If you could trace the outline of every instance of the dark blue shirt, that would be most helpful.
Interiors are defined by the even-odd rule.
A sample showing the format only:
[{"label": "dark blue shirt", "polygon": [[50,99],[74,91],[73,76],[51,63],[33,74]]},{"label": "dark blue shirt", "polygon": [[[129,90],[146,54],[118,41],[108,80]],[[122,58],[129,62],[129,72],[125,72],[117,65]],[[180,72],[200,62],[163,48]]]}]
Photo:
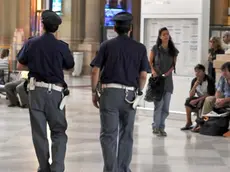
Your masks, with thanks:
[{"label": "dark blue shirt", "polygon": [[58,83],[65,84],[64,78],[64,74],[63,69],[67,69],[66,70],[70,69],[74,67],[74,62],[73,57],[69,49],[68,44],[62,41],[56,39],[54,35],[50,33],[46,33],[42,35],[43,36],[33,38],[27,41],[20,51],[17,56],[17,60],[22,64],[28,66],[29,70],[29,78],[33,77],[38,81],[43,81],[43,82],[56,84]]},{"label": "dark blue shirt", "polygon": [[110,40],[106,41],[102,43],[98,52],[98,53],[91,63],[91,67],[96,66],[102,70],[101,77],[101,83],[105,84],[114,83],[125,85],[127,86],[138,87],[139,83],[139,78],[140,72],[149,70],[149,64],[146,49],[144,45],[133,40],[126,35],[122,35]]}]

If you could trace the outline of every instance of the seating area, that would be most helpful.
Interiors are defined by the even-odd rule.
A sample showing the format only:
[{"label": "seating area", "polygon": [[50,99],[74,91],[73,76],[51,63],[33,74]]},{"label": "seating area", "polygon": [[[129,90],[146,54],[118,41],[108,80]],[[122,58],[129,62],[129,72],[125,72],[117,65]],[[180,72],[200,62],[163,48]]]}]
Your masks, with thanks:
[{"label": "seating area", "polygon": [[[28,97],[26,93],[23,85],[24,81],[28,78],[28,72],[22,71],[17,71],[16,69],[12,68],[12,65],[10,64],[10,60],[8,59],[10,51],[6,48],[2,49],[0,49],[0,93],[0,98],[3,98],[6,102],[10,102],[8,103],[8,107],[15,107],[15,106],[23,108],[28,108]],[[20,84],[23,84],[20,86],[24,88],[19,88]]]},{"label": "seating area", "polygon": [[[182,131],[189,130],[205,135],[214,136],[228,136],[225,134],[229,131],[230,113],[230,104],[228,100],[229,94],[229,85],[228,80],[229,76],[230,64],[229,62],[224,62],[221,67],[221,75],[217,82],[211,77],[205,73],[205,68],[203,65],[199,64],[194,67],[195,74],[195,78],[191,81],[191,87],[189,91],[189,97],[190,98],[186,99],[185,105],[187,121],[185,126],[181,128]],[[195,112],[196,114],[195,126],[192,125],[193,123],[191,119],[191,114]]]},{"label": "seating area", "polygon": [[4,95],[4,96],[6,95],[5,88],[4,86],[7,81],[8,83],[10,78],[9,67],[8,59],[9,53],[9,49],[1,49],[0,47],[0,95]]}]

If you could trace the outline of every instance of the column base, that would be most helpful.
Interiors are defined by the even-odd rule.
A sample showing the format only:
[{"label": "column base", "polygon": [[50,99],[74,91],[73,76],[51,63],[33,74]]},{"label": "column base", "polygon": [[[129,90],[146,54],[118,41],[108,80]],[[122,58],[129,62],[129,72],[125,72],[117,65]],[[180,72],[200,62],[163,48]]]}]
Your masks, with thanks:
[{"label": "column base", "polygon": [[90,75],[91,71],[91,69],[90,64],[92,60],[95,56],[97,50],[98,50],[100,44],[99,42],[95,42],[93,43],[87,43],[79,44],[77,50],[80,52],[84,52],[83,65],[82,71],[82,75]]}]

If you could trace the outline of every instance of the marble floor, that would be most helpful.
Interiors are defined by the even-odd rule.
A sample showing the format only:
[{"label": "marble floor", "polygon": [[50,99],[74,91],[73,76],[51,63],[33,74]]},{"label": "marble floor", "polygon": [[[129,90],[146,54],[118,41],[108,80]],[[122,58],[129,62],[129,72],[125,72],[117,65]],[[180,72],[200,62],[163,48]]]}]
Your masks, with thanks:
[{"label": "marble floor", "polygon": [[[133,172],[214,172],[218,171],[227,172],[230,170],[230,139],[219,137],[210,137],[188,132],[181,132],[180,127],[184,125],[185,120],[183,115],[171,114],[167,121],[167,126],[168,138],[158,138],[151,133],[152,112],[142,110],[137,113],[134,136],[135,136],[133,158],[131,167]],[[89,78],[74,79],[70,82],[71,92],[67,108],[68,126],[68,135],[69,139],[68,144],[68,149],[66,157],[66,172],[102,172],[103,165],[99,140],[99,117],[98,110],[93,107],[91,103],[91,97],[89,85]],[[7,108],[7,102],[4,98],[0,98],[0,172],[36,172],[38,166],[32,143],[29,119],[28,110],[15,108]]]}]

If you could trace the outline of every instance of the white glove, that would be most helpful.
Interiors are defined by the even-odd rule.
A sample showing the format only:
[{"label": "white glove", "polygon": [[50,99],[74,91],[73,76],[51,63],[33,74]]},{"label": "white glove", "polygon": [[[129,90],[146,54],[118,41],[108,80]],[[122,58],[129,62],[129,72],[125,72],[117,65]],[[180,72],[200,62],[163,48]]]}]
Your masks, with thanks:
[{"label": "white glove", "polygon": [[137,107],[138,105],[139,107],[139,104],[142,99],[144,95],[142,91],[138,91],[138,93],[135,99],[132,107],[134,108],[132,109],[136,109]]}]

